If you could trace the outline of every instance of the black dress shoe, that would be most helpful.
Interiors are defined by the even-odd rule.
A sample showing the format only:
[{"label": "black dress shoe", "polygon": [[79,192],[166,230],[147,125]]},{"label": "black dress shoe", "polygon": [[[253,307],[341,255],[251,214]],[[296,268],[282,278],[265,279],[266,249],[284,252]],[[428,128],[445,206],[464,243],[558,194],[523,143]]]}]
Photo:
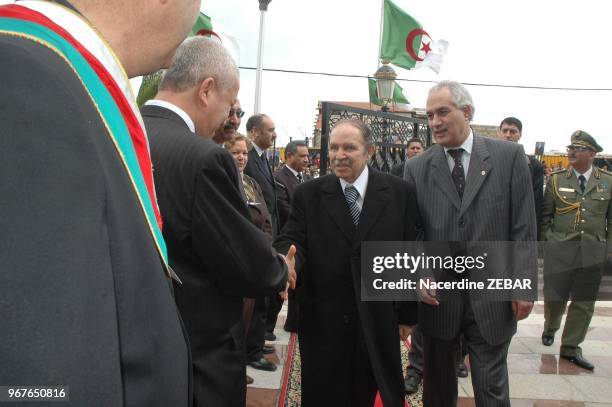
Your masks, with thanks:
[{"label": "black dress shoe", "polygon": [[464,362],[460,362],[457,366],[456,371],[457,377],[463,378],[468,377],[468,370]]},{"label": "black dress shoe", "polygon": [[275,334],[271,332],[265,332],[265,333],[264,337],[266,341],[275,341],[277,339]]},{"label": "black dress shoe", "polygon": [[264,354],[271,354],[275,352],[275,348],[273,346],[265,345],[262,348],[263,355]]},{"label": "black dress shoe", "polygon": [[405,390],[406,394],[413,394],[417,392],[422,379],[421,376],[412,375],[408,375],[405,380],[404,383]]},{"label": "black dress shoe", "polygon": [[270,362],[264,358],[261,358],[261,359],[254,361],[249,362],[248,365],[255,369],[266,371],[274,371],[278,368],[277,367],[274,363]]},{"label": "black dress shoe", "polygon": [[594,365],[580,355],[572,356],[560,355],[560,357],[578,366],[587,370],[592,371],[594,370]]},{"label": "black dress shoe", "polygon": [[541,340],[542,340],[542,344],[546,346],[551,346],[554,342],[554,336],[552,335],[547,335],[543,334]]}]

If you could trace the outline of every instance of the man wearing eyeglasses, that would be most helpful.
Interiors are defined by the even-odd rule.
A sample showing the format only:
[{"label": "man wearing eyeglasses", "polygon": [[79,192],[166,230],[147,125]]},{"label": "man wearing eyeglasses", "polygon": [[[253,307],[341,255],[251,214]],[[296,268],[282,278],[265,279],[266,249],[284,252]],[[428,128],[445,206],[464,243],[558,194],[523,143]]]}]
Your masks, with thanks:
[{"label": "man wearing eyeglasses", "polygon": [[244,115],[244,112],[241,108],[240,100],[236,99],[232,105],[228,116],[219,128],[215,132],[213,136],[213,141],[220,145],[221,145],[232,138],[238,129],[241,123],[241,119]]},{"label": "man wearing eyeglasses", "polygon": [[555,333],[559,328],[569,297],[571,300],[561,340],[560,357],[586,370],[594,370],[594,365],[583,357],[580,345],[584,340],[593,314],[595,301],[612,239],[612,209],[611,198],[612,174],[593,166],[595,155],[602,150],[593,137],[581,130],[572,133],[571,143],[567,148],[570,168],[562,170],[551,175],[547,184],[542,211],[541,233],[542,239],[548,242],[544,247],[544,311],[545,319],[542,342],[545,346],[553,345]]}]

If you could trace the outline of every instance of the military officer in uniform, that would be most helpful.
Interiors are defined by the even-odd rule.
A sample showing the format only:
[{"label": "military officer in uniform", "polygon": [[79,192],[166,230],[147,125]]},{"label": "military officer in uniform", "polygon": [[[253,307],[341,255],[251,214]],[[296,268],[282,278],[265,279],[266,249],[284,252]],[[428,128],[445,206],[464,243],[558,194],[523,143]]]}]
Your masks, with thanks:
[{"label": "military officer in uniform", "polygon": [[595,153],[603,151],[593,137],[583,131],[575,131],[571,137],[571,143],[567,148],[570,167],[551,175],[547,184],[542,207],[541,237],[547,242],[544,248],[544,279],[545,319],[542,343],[547,346],[553,345],[555,332],[560,328],[561,319],[569,299],[571,299],[561,341],[560,357],[588,370],[593,370],[595,366],[582,356],[580,345],[584,339],[594,311],[594,304],[612,240],[612,209],[611,198],[612,174],[593,166]]}]

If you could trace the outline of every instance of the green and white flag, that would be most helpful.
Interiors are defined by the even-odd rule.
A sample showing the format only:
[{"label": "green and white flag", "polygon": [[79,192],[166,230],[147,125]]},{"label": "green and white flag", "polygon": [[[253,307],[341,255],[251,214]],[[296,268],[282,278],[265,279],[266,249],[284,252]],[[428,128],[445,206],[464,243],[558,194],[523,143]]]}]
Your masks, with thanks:
[{"label": "green and white flag", "polygon": [[380,59],[389,61],[395,65],[407,69],[427,67],[439,74],[443,58],[449,44],[446,40],[434,41],[418,21],[404,11],[390,0],[384,0],[383,31],[379,55]]},{"label": "green and white flag", "polygon": [[[200,13],[193,26],[189,36],[201,35],[213,38],[218,39],[230,54],[238,67],[239,62],[241,44],[234,36],[230,34],[217,22],[213,23],[212,19],[203,13]],[[163,70],[158,72],[144,76],[138,91],[137,103],[140,108],[147,100],[153,99],[156,94],[163,74]]]},{"label": "green and white flag", "polygon": [[[393,96],[393,103],[400,107],[404,109],[411,109],[410,103],[405,94],[402,88],[396,83],[395,84]],[[380,106],[383,106],[384,104],[383,100],[379,99],[377,93],[376,80],[372,78],[368,78],[369,94],[370,103]]]}]

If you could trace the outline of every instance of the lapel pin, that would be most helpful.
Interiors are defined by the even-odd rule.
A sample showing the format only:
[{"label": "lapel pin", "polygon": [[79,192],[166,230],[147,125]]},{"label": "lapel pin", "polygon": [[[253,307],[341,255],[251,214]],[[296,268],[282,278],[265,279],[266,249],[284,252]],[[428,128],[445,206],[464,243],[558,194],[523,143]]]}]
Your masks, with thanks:
[{"label": "lapel pin", "polygon": [[486,171],[482,170],[481,173],[482,176],[486,175]]}]

